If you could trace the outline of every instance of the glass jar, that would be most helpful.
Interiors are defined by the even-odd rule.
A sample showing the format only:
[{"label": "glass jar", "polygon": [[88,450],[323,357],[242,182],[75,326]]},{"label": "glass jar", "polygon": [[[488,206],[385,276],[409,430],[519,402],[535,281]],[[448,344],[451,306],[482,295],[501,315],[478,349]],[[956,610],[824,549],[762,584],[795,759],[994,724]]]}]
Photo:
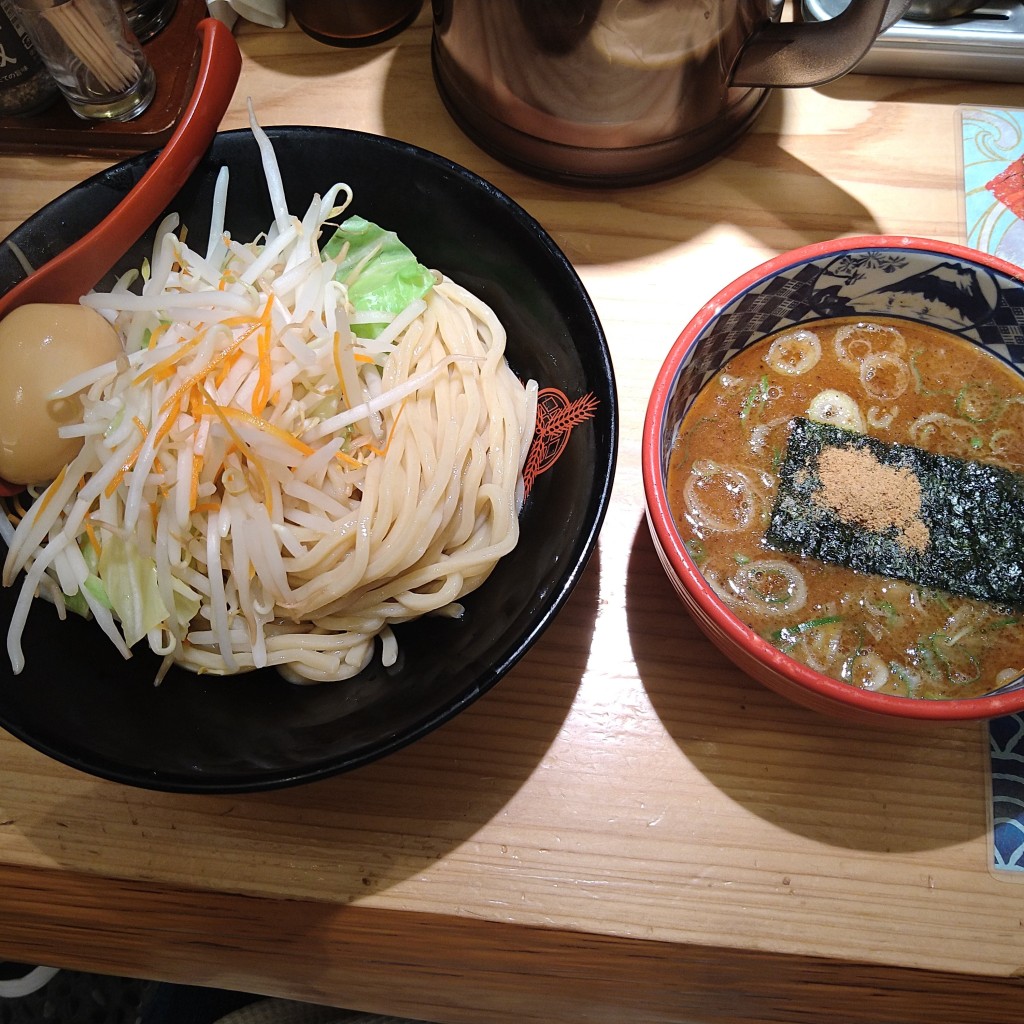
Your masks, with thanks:
[{"label": "glass jar", "polygon": [[141,44],[146,42],[161,31],[169,23],[175,12],[178,0],[121,0],[130,28]]},{"label": "glass jar", "polygon": [[155,74],[127,22],[125,12],[117,0],[12,0],[16,14],[73,112],[83,119],[126,121],[139,115],[148,107],[155,93]]},{"label": "glass jar", "polygon": [[0,116],[26,116],[41,112],[50,106],[60,93],[57,85],[37,53],[15,13],[4,0],[0,0]]}]

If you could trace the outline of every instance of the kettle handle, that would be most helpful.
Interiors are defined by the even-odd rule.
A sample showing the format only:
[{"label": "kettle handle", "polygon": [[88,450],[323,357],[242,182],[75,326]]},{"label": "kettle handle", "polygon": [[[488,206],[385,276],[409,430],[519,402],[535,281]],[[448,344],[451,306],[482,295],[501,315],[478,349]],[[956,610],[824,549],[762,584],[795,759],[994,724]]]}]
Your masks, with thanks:
[{"label": "kettle handle", "polygon": [[834,80],[849,72],[865,55],[879,34],[900,18],[910,6],[911,0],[850,0],[849,5],[837,16],[822,22],[769,22],[755,31],[745,45],[731,75],[730,84],[735,86],[788,87],[821,85]]}]

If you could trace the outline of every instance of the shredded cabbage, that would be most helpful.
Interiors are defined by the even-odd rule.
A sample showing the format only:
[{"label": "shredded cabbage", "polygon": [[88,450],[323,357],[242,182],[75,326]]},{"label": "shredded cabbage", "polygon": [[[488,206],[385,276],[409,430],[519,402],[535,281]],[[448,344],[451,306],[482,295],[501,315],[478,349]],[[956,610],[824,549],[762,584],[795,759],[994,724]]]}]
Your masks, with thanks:
[{"label": "shredded cabbage", "polygon": [[[387,314],[387,320],[400,313],[414,301],[423,297],[435,283],[434,274],[420,263],[393,231],[387,230],[359,216],[349,216],[323,247],[323,257],[337,261],[336,281],[346,284],[349,301],[356,312],[377,312]],[[375,338],[383,331],[386,321],[375,323],[352,323],[352,330],[358,337]]]},{"label": "shredded cabbage", "polygon": [[105,540],[99,559],[99,575],[108,604],[118,616],[126,644],[131,648],[153,630],[159,628],[169,614],[160,594],[155,559],[141,556],[136,545],[127,543],[122,537],[115,534]]}]

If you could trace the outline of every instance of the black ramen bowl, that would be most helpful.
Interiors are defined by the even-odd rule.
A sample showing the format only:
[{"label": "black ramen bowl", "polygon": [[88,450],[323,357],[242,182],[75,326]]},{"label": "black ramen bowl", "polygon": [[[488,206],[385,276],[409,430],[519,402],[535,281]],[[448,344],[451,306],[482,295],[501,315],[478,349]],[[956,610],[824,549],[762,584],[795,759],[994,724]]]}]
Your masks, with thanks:
[{"label": "black ramen bowl", "polygon": [[[62,623],[51,604],[34,601],[23,641],[27,667],[15,677],[5,656],[0,667],[0,726],[40,751],[89,774],[144,788],[182,792],[256,791],[306,782],[358,767],[397,750],[443,724],[498,682],[530,648],[562,607],[588,562],[607,508],[615,465],[618,424],[614,375],[601,323],[577,274],[551,238],[521,207],[487,182],[440,156],[394,140],[346,130],[290,126],[268,129],[280,164],[290,209],[301,216],[313,196],[341,179],[355,190],[351,211],[396,231],[421,261],[475,292],[493,307],[508,330],[507,360],[518,375],[560,392],[570,401],[593,395],[593,415],[574,428],[558,459],[536,479],[521,513],[521,540],[480,589],[466,598],[461,620],[432,617],[398,626],[399,660],[387,670],[376,660],[354,680],[306,686],[291,685],[272,669],[222,679],[173,669],[159,686],[152,685],[159,660],[142,649],[125,662],[95,624],[73,615]],[[223,164],[231,168],[226,227],[236,239],[248,240],[267,228],[273,217],[254,136],[247,130],[221,133],[171,205],[193,238],[206,238],[216,177]],[[89,179],[45,207],[8,237],[35,266],[41,264],[86,232],[128,192],[154,158],[149,154],[132,158]],[[23,275],[8,244],[0,245],[0,295]],[[151,251],[155,228],[120,261],[118,273],[135,266]],[[0,591],[0,622],[9,623],[19,588]]]}]

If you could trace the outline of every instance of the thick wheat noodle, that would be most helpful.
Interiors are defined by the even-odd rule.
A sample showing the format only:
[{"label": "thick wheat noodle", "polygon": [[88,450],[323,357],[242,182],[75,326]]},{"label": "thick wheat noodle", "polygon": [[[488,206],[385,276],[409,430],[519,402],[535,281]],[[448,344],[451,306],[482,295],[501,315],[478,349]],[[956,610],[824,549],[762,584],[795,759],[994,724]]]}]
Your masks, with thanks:
[{"label": "thick wheat noodle", "polygon": [[[388,622],[407,618],[409,609],[417,613],[442,607],[461,596],[467,579],[481,582],[497,559],[513,547],[518,535],[515,483],[521,468],[522,417],[528,415],[524,389],[501,358],[499,345],[497,365],[459,364],[433,388],[417,395],[404,407],[387,445],[387,454],[367,467],[356,527],[326,536],[301,561],[293,582],[297,584],[285,606],[291,616],[315,616],[317,608],[329,616],[359,609],[362,615],[378,613],[390,602],[383,616]],[[422,365],[453,351],[486,358],[487,343],[472,326],[466,303],[472,300],[462,291],[446,284],[435,289],[422,332],[428,336],[417,344],[401,346],[389,359],[384,381],[403,373],[413,374]],[[494,484],[480,487],[485,464],[489,464]],[[450,587],[447,580],[458,577],[459,586]],[[305,575],[308,581],[299,585],[296,575]]]},{"label": "thick wheat noodle", "polygon": [[[535,414],[536,386],[523,387],[504,361],[504,332],[491,311],[463,289],[446,280],[434,288],[419,319],[411,324],[384,365],[383,390],[449,360],[449,367],[387,414],[385,447],[361,472],[354,498],[333,491],[329,472],[320,488],[282,478],[277,494],[283,508],[277,533],[266,509],[246,485],[236,494],[225,488],[219,509],[204,517],[205,529],[176,550],[174,514],[159,515],[153,524],[143,503],[143,521],[155,538],[153,555],[165,604],[173,603],[172,579],[177,578],[199,595],[205,609],[193,621],[150,635],[150,647],[197,671],[226,673],[274,664],[296,681],[345,678],[359,671],[394,624],[434,611],[451,613],[453,604],[485,580],[496,563],[518,540],[518,486]],[[110,436],[123,439],[110,466],[72,464],[50,503],[64,506],[63,521],[74,525],[83,519],[73,480],[92,472],[86,495],[98,502],[93,519],[117,524],[125,505],[105,493],[134,442],[130,431],[119,429]],[[46,550],[45,535],[53,536],[62,519],[52,515],[23,521],[8,560],[7,575],[34,562],[30,547]],[[229,617],[228,607],[255,607],[257,623]],[[225,457],[224,480],[242,465],[237,453]],[[304,543],[286,543],[289,529],[303,530]],[[156,458],[180,463],[155,445]],[[285,538],[268,546],[268,536]]]}]

